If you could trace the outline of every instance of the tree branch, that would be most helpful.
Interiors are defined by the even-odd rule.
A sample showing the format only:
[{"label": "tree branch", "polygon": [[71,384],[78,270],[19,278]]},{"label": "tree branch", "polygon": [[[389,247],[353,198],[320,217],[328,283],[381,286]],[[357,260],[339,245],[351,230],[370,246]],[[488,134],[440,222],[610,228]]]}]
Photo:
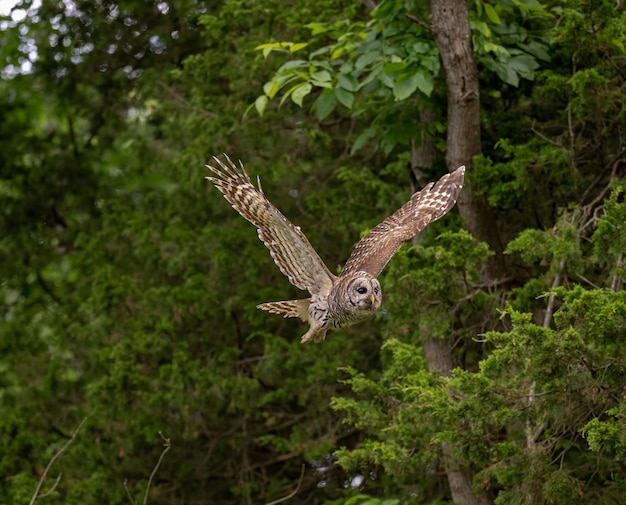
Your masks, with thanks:
[{"label": "tree branch", "polygon": [[63,454],[74,441],[78,433],[87,419],[87,417],[85,417],[74,431],[71,437],[52,457],[45,468],[40,478],[34,493],[31,498],[29,505],[33,505],[39,497],[46,496],[52,493],[57,486],[60,480],[62,474],[59,475],[50,490],[45,493],[40,495],[40,490],[54,461]]},{"label": "tree branch", "polygon": [[146,505],[147,503],[149,491],[154,477],[166,453],[170,450],[171,446],[171,440],[163,435],[161,431],[159,431],[159,435],[160,435],[164,442],[164,449],[161,454],[153,470],[152,471],[147,484],[143,500],[143,505]]},{"label": "tree branch", "polygon": [[551,287],[551,292],[548,299],[548,302],[542,326],[545,328],[549,327],[551,322],[554,308],[555,296],[554,290],[559,286],[561,281],[561,277],[565,268],[565,259],[560,259],[559,266]]},{"label": "tree branch", "polygon": [[434,32],[434,27],[421,20],[415,16],[409,13],[405,13],[406,17],[412,22],[420,26],[426,30],[430,33]]},{"label": "tree branch", "polygon": [[300,488],[301,484],[303,480],[305,469],[305,465],[303,464],[302,466],[300,478],[299,479],[295,490],[288,495],[279,499],[273,501],[265,504],[266,505],[275,505],[279,503],[283,502],[291,498],[296,495]]}]

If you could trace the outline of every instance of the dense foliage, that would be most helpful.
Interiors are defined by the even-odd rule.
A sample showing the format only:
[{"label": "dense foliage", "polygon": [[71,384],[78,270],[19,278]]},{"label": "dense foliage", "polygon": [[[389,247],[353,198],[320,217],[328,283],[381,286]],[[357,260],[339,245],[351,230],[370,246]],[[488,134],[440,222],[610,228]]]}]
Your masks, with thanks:
[{"label": "dense foliage", "polygon": [[[0,21],[0,105],[0,504],[34,503],[258,504],[289,497],[286,503],[385,504],[618,504],[626,493],[626,296],[624,290],[626,239],[626,11],[620,2],[604,0],[398,1],[296,0],[288,9],[280,0],[150,2],[22,1]],[[226,152],[262,178],[265,193],[287,216],[300,225],[332,271],[338,271],[360,236],[403,203],[416,188],[439,177],[450,163],[451,96],[437,25],[437,7],[467,4],[468,16],[450,20],[469,26],[480,95],[480,134],[468,166],[466,199],[484,203],[489,213],[476,214],[468,201],[401,249],[381,275],[384,309],[369,321],[332,335],[321,345],[300,345],[304,325],[255,310],[256,303],[301,296],[278,271],[251,225],[238,216],[204,178],[209,157]],[[489,228],[488,240],[474,231]]]}]

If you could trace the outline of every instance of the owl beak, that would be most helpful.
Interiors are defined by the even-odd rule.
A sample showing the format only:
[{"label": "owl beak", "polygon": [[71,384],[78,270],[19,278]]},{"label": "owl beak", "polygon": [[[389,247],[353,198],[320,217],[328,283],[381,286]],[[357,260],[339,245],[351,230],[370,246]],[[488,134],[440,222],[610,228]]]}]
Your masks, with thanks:
[{"label": "owl beak", "polygon": [[371,305],[374,305],[375,301],[375,296],[372,294],[370,298],[371,300]]}]

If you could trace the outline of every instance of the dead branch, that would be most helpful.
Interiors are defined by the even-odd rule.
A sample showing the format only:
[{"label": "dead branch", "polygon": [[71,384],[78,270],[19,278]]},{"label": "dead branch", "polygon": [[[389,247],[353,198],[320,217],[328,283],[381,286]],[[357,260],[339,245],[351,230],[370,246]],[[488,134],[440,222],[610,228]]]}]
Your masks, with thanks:
[{"label": "dead branch", "polygon": [[150,475],[146,488],[144,495],[143,501],[143,505],[146,505],[147,503],[149,491],[152,484],[153,479],[165,455],[171,448],[171,440],[163,435],[161,431],[159,431],[159,435],[160,435],[164,442],[164,449],[161,454],[157,462]]},{"label": "dead branch", "polygon": [[87,417],[85,417],[74,431],[70,438],[52,457],[45,468],[39,480],[35,491],[30,500],[29,505],[33,505],[38,498],[51,494],[58,485],[62,474],[59,474],[52,487],[46,492],[40,495],[40,490],[54,461],[63,454],[74,441],[78,433],[87,419]]},{"label": "dead branch", "polygon": [[299,490],[303,480],[305,470],[305,466],[303,463],[301,471],[301,474],[296,487],[294,491],[293,491],[288,495],[279,499],[273,501],[268,503],[265,504],[267,505],[275,505],[279,503],[283,502],[291,498],[296,495]]},{"label": "dead branch", "polygon": [[616,262],[615,274],[613,276],[611,284],[611,290],[614,292],[621,290],[622,283],[622,279],[619,273],[623,263],[623,256],[624,255],[620,254]]},{"label": "dead branch", "polygon": [[433,27],[415,16],[409,13],[405,13],[406,17],[412,22],[419,25],[420,26],[426,30],[431,33],[433,33]]},{"label": "dead branch", "polygon": [[560,259],[559,266],[551,287],[551,292],[548,299],[548,302],[542,326],[545,328],[549,327],[551,322],[554,309],[555,297],[554,290],[559,286],[561,281],[561,277],[564,271],[565,267],[565,259]]}]

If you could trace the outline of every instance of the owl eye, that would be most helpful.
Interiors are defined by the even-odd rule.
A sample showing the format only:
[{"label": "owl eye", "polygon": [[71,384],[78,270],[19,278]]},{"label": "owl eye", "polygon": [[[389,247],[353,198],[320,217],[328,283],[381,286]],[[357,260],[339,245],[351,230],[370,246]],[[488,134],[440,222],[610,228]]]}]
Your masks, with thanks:
[{"label": "owl eye", "polygon": [[376,287],[375,286],[374,291],[377,295],[379,293],[379,289],[380,288]]},{"label": "owl eye", "polygon": [[365,294],[367,291],[368,290],[364,287],[360,287],[356,289],[357,293],[361,294]]}]

